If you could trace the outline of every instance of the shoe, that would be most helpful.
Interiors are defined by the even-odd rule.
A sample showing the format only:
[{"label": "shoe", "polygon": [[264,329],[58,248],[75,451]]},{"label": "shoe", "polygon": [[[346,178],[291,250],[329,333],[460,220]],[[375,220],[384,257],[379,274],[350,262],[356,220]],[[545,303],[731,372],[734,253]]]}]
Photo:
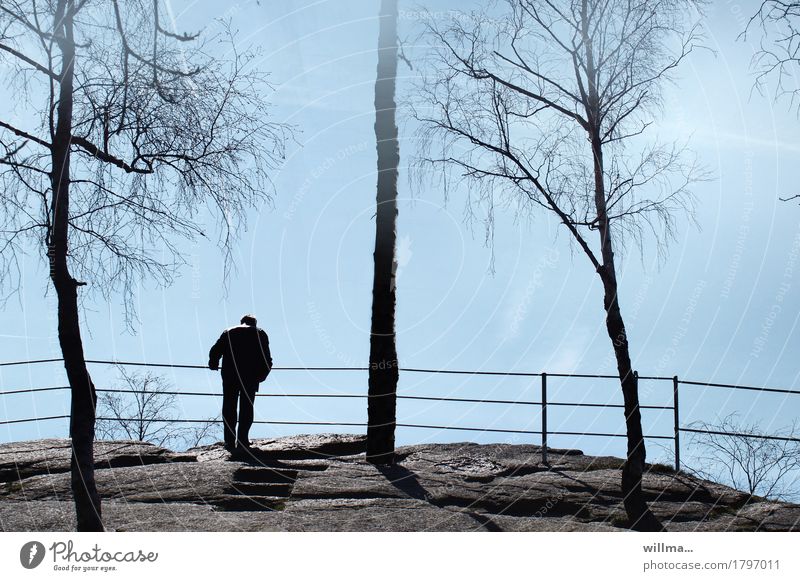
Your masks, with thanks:
[{"label": "shoe", "polygon": [[224,447],[225,450],[231,453],[234,453],[236,449],[235,445],[233,444],[225,444]]}]

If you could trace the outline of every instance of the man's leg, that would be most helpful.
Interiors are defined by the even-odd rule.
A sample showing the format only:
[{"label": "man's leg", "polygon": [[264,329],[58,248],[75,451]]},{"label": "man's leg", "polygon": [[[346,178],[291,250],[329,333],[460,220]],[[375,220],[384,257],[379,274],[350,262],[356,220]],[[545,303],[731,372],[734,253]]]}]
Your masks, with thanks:
[{"label": "man's leg", "polygon": [[239,388],[237,382],[227,381],[223,381],[223,401],[222,412],[225,448],[232,449],[236,446],[236,435],[235,428],[237,420],[237,403]]},{"label": "man's leg", "polygon": [[249,433],[254,417],[254,402],[258,384],[243,386],[240,399],[239,408],[238,442],[240,446],[250,446]]}]

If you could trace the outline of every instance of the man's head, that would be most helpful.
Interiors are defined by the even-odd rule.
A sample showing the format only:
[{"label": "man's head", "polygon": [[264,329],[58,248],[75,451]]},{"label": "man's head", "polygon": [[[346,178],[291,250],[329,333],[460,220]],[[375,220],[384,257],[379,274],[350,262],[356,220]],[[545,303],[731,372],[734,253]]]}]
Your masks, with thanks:
[{"label": "man's head", "polygon": [[241,318],[240,323],[243,324],[250,326],[256,326],[257,322],[257,321],[254,315],[250,314],[246,314]]}]

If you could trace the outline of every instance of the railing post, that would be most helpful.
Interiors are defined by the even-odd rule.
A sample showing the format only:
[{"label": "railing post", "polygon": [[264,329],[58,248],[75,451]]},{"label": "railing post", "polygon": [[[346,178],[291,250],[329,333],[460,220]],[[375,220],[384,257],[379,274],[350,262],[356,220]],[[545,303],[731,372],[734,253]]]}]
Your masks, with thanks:
[{"label": "railing post", "polygon": [[673,400],[674,422],[674,441],[675,463],[675,470],[680,471],[680,426],[679,403],[679,381],[677,375],[673,377]]},{"label": "railing post", "polygon": [[541,375],[541,436],[542,463],[546,465],[548,461],[547,450],[548,445],[547,440],[547,375],[544,371]]}]

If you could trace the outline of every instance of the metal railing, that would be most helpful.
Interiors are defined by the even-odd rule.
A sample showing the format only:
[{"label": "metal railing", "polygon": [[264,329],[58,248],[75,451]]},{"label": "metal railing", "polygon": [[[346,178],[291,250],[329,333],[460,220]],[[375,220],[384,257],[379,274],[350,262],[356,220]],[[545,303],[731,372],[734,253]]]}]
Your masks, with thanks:
[{"label": "metal railing", "polygon": [[[532,406],[538,407],[541,415],[541,430],[525,430],[445,425],[395,423],[398,428],[416,428],[533,435],[539,435],[543,463],[548,463],[548,435],[626,438],[627,434],[550,430],[548,424],[548,407],[625,408],[622,404],[548,401],[548,378],[579,378],[619,380],[619,376],[594,374],[529,372],[449,370],[400,367],[399,371],[409,373],[443,374],[540,378],[541,401],[530,401],[430,396],[422,395],[397,395],[398,400],[410,400]],[[776,440],[800,442],[800,438],[737,433],[695,428],[681,425],[679,395],[681,385],[800,395],[798,390],[683,380],[677,377],[641,376],[634,371],[635,381],[646,380],[672,382],[672,405],[639,405],[640,409],[673,410],[673,430],[671,435],[645,434],[646,439],[672,440],[674,447],[674,467],[680,471],[680,436],[682,432],[738,436]],[[156,363],[87,359],[85,363],[94,364],[208,370],[207,366],[187,364]],[[258,393],[255,397],[328,398],[347,398],[368,399],[368,394],[300,393]],[[269,420],[255,420],[254,424],[367,427],[367,423]],[[368,367],[274,367],[273,371],[311,371],[315,372],[368,371]],[[0,397],[15,394],[70,390],[69,385],[0,391]],[[0,425],[16,424],[69,418],[68,414],[53,416],[0,420]],[[186,391],[158,391],[164,395],[222,397],[221,393]],[[63,359],[40,359],[27,361],[1,362],[0,367],[61,362]],[[159,423],[221,423],[221,420],[176,419],[158,420]],[[119,393],[153,393],[140,390],[116,389],[97,389],[98,392]],[[136,421],[129,418],[112,418],[98,417],[97,420],[122,421]]]}]

